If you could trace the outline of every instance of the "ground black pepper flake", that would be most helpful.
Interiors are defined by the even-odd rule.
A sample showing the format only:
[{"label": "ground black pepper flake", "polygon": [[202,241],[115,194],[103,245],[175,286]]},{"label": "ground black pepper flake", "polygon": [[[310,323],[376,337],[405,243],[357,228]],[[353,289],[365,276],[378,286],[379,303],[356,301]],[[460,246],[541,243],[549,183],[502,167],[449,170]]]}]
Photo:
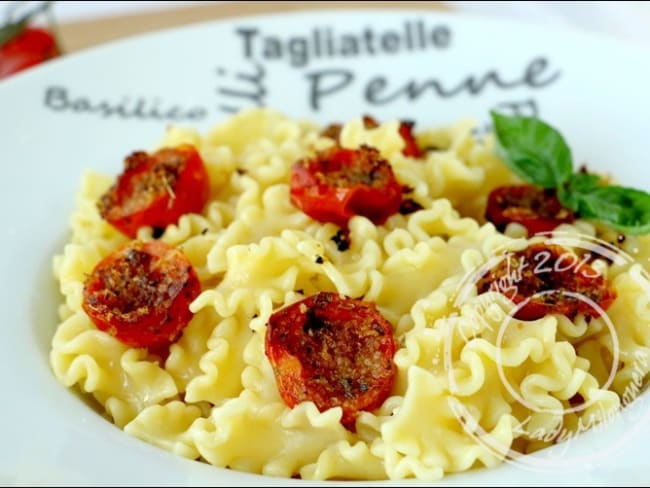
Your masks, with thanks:
[{"label": "ground black pepper flake", "polygon": [[348,250],[350,246],[349,237],[345,231],[340,229],[335,235],[330,238],[337,245],[337,249],[342,252]]},{"label": "ground black pepper flake", "polygon": [[161,227],[153,227],[152,232],[152,237],[155,239],[159,239],[164,234],[165,228]]},{"label": "ground black pepper flake", "polygon": [[316,257],[315,262],[318,264],[322,264],[324,261],[323,257],[319,255],[319,256]]},{"label": "ground black pepper flake", "polygon": [[407,215],[415,212],[422,209],[424,207],[413,199],[406,199],[402,201],[400,206],[399,213],[402,215]]},{"label": "ground black pepper flake", "polygon": [[585,403],[584,397],[579,393],[577,393],[571,397],[568,401],[571,407],[576,407],[581,405]]}]

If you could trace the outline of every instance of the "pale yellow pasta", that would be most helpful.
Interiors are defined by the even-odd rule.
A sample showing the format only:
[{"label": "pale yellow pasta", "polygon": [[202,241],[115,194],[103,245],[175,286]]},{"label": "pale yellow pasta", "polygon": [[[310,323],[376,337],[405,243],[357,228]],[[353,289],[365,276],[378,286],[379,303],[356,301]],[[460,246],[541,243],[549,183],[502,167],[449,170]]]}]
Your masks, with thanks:
[{"label": "pale yellow pasta", "polygon": [[[95,327],[82,308],[84,280],[99,261],[128,239],[99,217],[95,202],[115,178],[90,172],[83,175],[68,242],[53,262],[62,297],[59,326],[52,340],[51,367],[60,382],[92,396],[106,417],[131,435],[182,456],[233,469],[278,476],[311,479],[438,479],[448,473],[498,465],[512,450],[523,453],[536,451],[598,422],[636,398],[650,368],[650,283],[644,269],[650,269],[649,237],[629,238],[622,248],[640,262],[594,263],[612,282],[619,296],[608,311],[615,334],[604,320],[550,315],[530,323],[511,318],[512,303],[494,290],[478,296],[471,286],[459,302],[459,291],[470,272],[483,265],[501,249],[523,249],[528,243],[520,226],[511,224],[503,234],[482,219],[489,190],[518,181],[495,155],[493,139],[474,140],[468,121],[418,134],[419,145],[432,148],[420,161],[403,155],[397,120],[367,130],[359,117],[343,125],[340,141],[344,147],[375,146],[423,209],[407,215],[395,214],[379,227],[363,216],[352,217],[349,226],[350,249],[341,252],[332,238],[339,228],[313,220],[289,202],[289,179],[292,163],[334,143],[319,135],[319,127],[262,109],[240,113],[207,134],[171,126],[159,147],[194,143],[204,160],[210,177],[210,200],[201,214],[186,214],[159,238],[183,251],[198,273],[203,291],[190,306],[195,315],[164,361],[142,349],[131,349]],[[398,374],[391,394],[377,410],[360,413],[354,432],[341,426],[341,407],[320,412],[312,402],[304,402],[291,409],[282,402],[264,347],[265,326],[272,312],[322,290],[372,300],[393,326],[399,347],[394,359]],[[586,221],[558,227],[564,235],[605,235]],[[152,240],[152,228],[141,228],[137,238]],[[576,397],[584,403],[585,409],[570,411]]]}]

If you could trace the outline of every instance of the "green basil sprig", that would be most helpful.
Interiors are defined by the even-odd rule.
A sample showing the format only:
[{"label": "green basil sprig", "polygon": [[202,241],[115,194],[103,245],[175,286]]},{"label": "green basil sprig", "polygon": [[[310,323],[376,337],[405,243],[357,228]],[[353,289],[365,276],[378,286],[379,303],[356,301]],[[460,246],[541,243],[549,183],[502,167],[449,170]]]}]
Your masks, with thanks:
[{"label": "green basil sprig", "polygon": [[560,132],[536,117],[507,116],[491,111],[497,143],[498,154],[512,171],[525,181],[544,188],[555,188],[560,202],[583,218],[597,220],[618,231],[630,234],[644,234],[650,232],[650,194],[639,190],[612,185],[604,185],[599,176],[592,174],[574,173],[571,151]]},{"label": "green basil sprig", "polygon": [[568,180],[572,172],[572,158],[570,149],[559,132],[539,119],[527,117],[510,117],[491,112],[496,136],[499,143],[498,150],[500,155],[517,175],[527,181],[543,188],[557,188]]}]

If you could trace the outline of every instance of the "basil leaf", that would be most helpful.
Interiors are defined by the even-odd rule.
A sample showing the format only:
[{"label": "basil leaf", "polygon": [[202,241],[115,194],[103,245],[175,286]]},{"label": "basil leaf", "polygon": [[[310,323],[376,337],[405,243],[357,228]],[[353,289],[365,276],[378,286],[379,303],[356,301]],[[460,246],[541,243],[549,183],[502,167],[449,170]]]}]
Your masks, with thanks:
[{"label": "basil leaf", "polygon": [[592,190],[600,186],[601,182],[601,176],[597,174],[589,173],[576,173],[571,175],[568,184],[569,188],[580,193],[587,193]]},{"label": "basil leaf", "polygon": [[576,205],[575,209],[582,218],[590,218],[600,221],[621,232],[632,234],[644,234],[650,232],[650,194],[639,190],[617,186],[608,185],[589,188],[586,187],[574,192],[571,198],[575,199]]},{"label": "basil leaf", "polygon": [[601,179],[599,175],[587,173],[573,173],[569,179],[568,183],[558,188],[557,196],[562,205],[574,211],[578,211],[578,194],[587,194],[599,186]]},{"label": "basil leaf", "polygon": [[497,137],[499,154],[511,170],[524,180],[544,188],[558,188],[570,179],[572,172],[572,158],[570,149],[561,134],[555,129],[539,119],[533,117],[507,116],[491,112],[496,137]]}]

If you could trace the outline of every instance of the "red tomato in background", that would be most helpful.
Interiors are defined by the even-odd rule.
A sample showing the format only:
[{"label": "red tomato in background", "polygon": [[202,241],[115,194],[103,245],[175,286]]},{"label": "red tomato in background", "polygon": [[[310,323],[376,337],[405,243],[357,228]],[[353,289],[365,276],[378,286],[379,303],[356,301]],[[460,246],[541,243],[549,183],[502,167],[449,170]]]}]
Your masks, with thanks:
[{"label": "red tomato in background", "polygon": [[341,423],[353,431],[355,420],[361,410],[369,411],[379,407],[390,394],[396,373],[396,367],[393,360],[397,345],[391,324],[379,313],[374,303],[343,297],[336,293],[321,292],[277,311],[270,316],[265,339],[265,352],[273,368],[280,395],[285,403],[291,408],[303,401],[313,401],[320,411],[339,406],[343,409]]},{"label": "red tomato in background", "polygon": [[350,218],[356,215],[365,216],[378,225],[383,224],[387,218],[399,211],[402,197],[402,187],[397,181],[389,163],[383,159],[375,148],[365,145],[356,150],[346,149],[336,146],[320,152],[314,158],[297,161],[292,167],[290,189],[291,202],[312,218],[321,222],[332,222],[345,229]]},{"label": "red tomato in background", "polygon": [[[550,314],[562,314],[571,318],[580,313],[595,319],[614,302],[617,293],[606,279],[592,267],[570,250],[557,245],[534,244],[523,250],[509,253],[493,268],[487,271],[477,282],[477,290],[479,294],[489,291],[500,291],[516,304],[526,303],[518,309],[514,316],[522,320],[535,320]],[[588,298],[599,306],[600,310],[591,306],[587,301],[580,300],[576,295]]]},{"label": "red tomato in background", "polygon": [[491,192],[488,199],[485,217],[501,231],[511,222],[519,223],[527,228],[529,236],[542,232],[550,232],[562,223],[572,223],[576,218],[572,211],[562,206],[556,195],[555,190],[543,189],[533,185],[515,185],[499,187]]},{"label": "red tomato in background", "polygon": [[188,306],[200,294],[200,283],[196,273],[188,259],[177,249],[161,241],[142,242],[132,241],[112,253],[99,262],[85,282],[83,308],[98,329],[107,332],[128,346],[154,348],[166,346],[176,341],[193,316]]},{"label": "red tomato in background", "polygon": [[60,54],[56,41],[51,33],[46,29],[34,27],[26,27],[5,43],[0,46],[0,79],[7,77],[13,74],[53,58]]},{"label": "red tomato in background", "polygon": [[148,226],[163,230],[167,225],[176,223],[184,213],[200,213],[209,197],[209,178],[201,157],[195,148],[187,143],[174,148],[164,148],[150,155],[140,151],[133,153],[125,159],[125,170],[118,178],[116,183],[99,199],[98,208],[103,218],[130,238],[135,238],[139,227]]}]

